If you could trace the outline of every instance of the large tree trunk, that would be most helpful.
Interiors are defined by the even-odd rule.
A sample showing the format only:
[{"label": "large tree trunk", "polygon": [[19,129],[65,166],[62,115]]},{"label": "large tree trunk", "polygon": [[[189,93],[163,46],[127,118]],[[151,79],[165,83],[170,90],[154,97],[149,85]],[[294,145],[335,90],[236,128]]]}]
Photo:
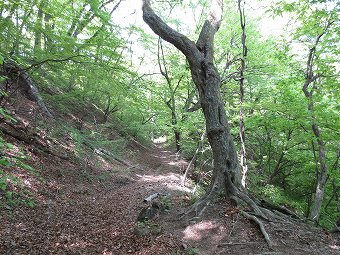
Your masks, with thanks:
[{"label": "large tree trunk", "polygon": [[224,106],[224,102],[222,100],[220,90],[220,79],[217,70],[211,63],[210,71],[205,75],[203,71],[201,77],[195,81],[196,85],[198,84],[199,94],[203,112],[206,120],[206,130],[208,139],[212,149],[214,165],[212,184],[211,188],[215,190],[225,187],[227,194],[231,195],[233,192],[231,182],[237,187],[240,187],[241,180],[241,176],[236,149],[230,133],[230,130]]},{"label": "large tree trunk", "polygon": [[151,7],[149,0],[143,0],[143,16],[144,20],[156,34],[176,47],[186,56],[189,64],[193,80],[199,92],[199,96],[202,108],[206,121],[206,130],[208,139],[212,149],[214,161],[214,167],[212,180],[210,189],[208,193],[210,197],[223,187],[228,195],[235,195],[241,187],[241,174],[235,145],[231,136],[228,122],[220,90],[221,82],[220,76],[216,68],[213,63],[213,44],[214,36],[220,25],[223,2],[222,0],[215,0],[212,4],[212,11],[204,24],[198,40],[196,43],[171,28],[166,24],[156,15]]},{"label": "large tree trunk", "polygon": [[[273,216],[271,212],[260,207],[246,193],[241,184],[241,174],[236,149],[231,135],[229,126],[220,89],[221,83],[220,75],[213,63],[213,44],[214,36],[219,27],[223,8],[223,0],[212,0],[212,10],[209,15],[202,28],[198,41],[195,43],[171,28],[160,19],[154,12],[150,4],[150,0],[143,0],[143,19],[158,36],[172,44],[184,54],[188,61],[191,72],[192,78],[199,92],[199,98],[206,122],[206,131],[208,139],[212,149],[214,163],[213,174],[210,187],[205,196],[195,203],[188,213],[193,211],[199,215],[210,201],[214,199],[219,192],[224,189],[226,195],[234,200],[239,204],[245,204],[253,210],[255,214],[263,219],[267,219]],[[255,216],[243,211],[241,215],[257,223],[267,242],[269,247],[273,245],[261,221]]]},{"label": "large tree trunk", "polygon": [[306,98],[309,100],[308,109],[311,115],[312,123],[312,130],[318,144],[319,157],[318,159],[320,166],[320,170],[317,176],[317,180],[314,200],[309,216],[310,219],[318,223],[320,215],[322,203],[323,203],[325,189],[327,180],[328,170],[326,159],[326,151],[324,142],[322,138],[319,126],[317,124],[316,117],[314,113],[314,108],[313,93],[315,90],[315,82],[322,77],[320,74],[314,74],[313,68],[314,69],[316,53],[316,49],[322,37],[326,32],[333,22],[334,21],[330,21],[325,28],[321,33],[317,35],[314,45],[309,49],[306,72],[305,71],[306,79],[302,89]]}]

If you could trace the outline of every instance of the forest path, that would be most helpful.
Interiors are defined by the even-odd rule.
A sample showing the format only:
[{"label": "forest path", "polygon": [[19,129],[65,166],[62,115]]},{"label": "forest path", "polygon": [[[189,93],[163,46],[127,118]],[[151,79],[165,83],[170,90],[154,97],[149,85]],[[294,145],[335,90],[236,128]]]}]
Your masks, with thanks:
[{"label": "forest path", "polygon": [[[122,255],[130,254],[141,255],[203,254],[201,255],[223,254],[337,254],[338,244],[324,234],[316,234],[302,227],[293,224],[281,225],[277,223],[274,229],[270,229],[270,224],[266,224],[276,245],[275,252],[269,250],[256,225],[243,218],[229,201],[223,199],[216,205],[208,207],[200,218],[192,216],[180,218],[181,213],[188,208],[190,201],[185,189],[180,186],[181,171],[185,165],[185,161],[176,159],[176,155],[160,146],[149,149],[135,146],[132,167],[125,166],[109,170],[100,169],[96,176],[83,170],[82,165],[63,161],[57,162],[54,157],[49,159],[49,174],[57,173],[46,178],[48,188],[40,191],[40,199],[34,209],[18,207],[12,212],[0,216],[0,254],[83,254]],[[169,209],[160,215],[150,226],[157,230],[143,237],[135,235],[136,221],[139,212],[146,206],[143,199],[156,192],[169,199]]]},{"label": "forest path", "polygon": [[180,177],[175,156],[170,152],[158,146],[148,150],[141,148],[135,157],[136,168],[126,167],[120,167],[119,171],[103,172],[96,176],[92,175],[85,171],[79,176],[80,167],[70,163],[50,161],[50,168],[63,168],[62,174],[54,175],[47,177],[48,190],[40,190],[40,200],[34,209],[17,207],[13,212],[0,216],[0,254],[136,254],[181,254],[180,242],[173,236],[166,232],[144,237],[137,237],[134,233],[137,216],[141,209],[146,206],[143,202],[144,198],[155,192],[162,194],[174,194],[179,186]]}]

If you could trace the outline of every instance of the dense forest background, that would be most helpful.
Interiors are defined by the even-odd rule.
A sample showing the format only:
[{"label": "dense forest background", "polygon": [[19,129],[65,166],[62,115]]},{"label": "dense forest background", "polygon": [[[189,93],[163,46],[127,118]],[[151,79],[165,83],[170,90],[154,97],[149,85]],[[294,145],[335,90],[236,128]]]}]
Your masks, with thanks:
[{"label": "dense forest background", "polygon": [[[0,121],[13,122],[12,98],[19,86],[12,81],[23,79],[34,98],[45,110],[43,115],[35,116],[51,136],[57,137],[69,132],[75,142],[77,153],[81,153],[81,144],[88,140],[118,153],[125,140],[107,141],[101,132],[82,130],[83,121],[90,120],[96,125],[112,130],[119,127],[123,135],[132,137],[146,144],[157,138],[162,137],[175,148],[179,156],[189,160],[195,158],[191,175],[198,186],[196,196],[202,194],[209,183],[212,167],[211,150],[205,136],[205,125],[196,89],[191,79],[188,64],[179,51],[153,34],[142,22],[140,7],[131,6],[132,1],[116,0],[69,0],[44,0],[8,1],[0,2],[0,63],[2,67],[0,79]],[[296,1],[259,1],[257,11],[242,1],[226,1],[224,18],[215,41],[215,61],[221,75],[222,83],[221,89],[233,136],[239,151],[240,160],[244,175],[244,185],[256,196],[287,207],[308,219],[315,205],[315,194],[322,188],[320,219],[316,218],[322,226],[331,228],[340,214],[340,176],[339,161],[340,153],[339,84],[339,5],[336,1],[300,0]],[[203,0],[175,1],[153,1],[154,7],[171,26],[192,38],[196,38],[206,16],[208,1]],[[31,167],[25,163],[25,154],[0,154],[0,188],[7,198],[6,206],[10,205],[12,194],[6,180],[12,176],[9,168],[22,167],[31,172]],[[76,120],[79,129],[64,122],[57,129],[52,124],[55,113],[83,112],[83,119]],[[268,24],[279,20],[285,24],[279,25],[281,33],[271,34]],[[0,143],[2,150],[11,150],[13,146],[1,138]],[[101,116],[92,115],[91,108],[102,112]],[[31,91],[34,84],[40,93],[35,90]],[[28,199],[27,205],[34,205]]]}]

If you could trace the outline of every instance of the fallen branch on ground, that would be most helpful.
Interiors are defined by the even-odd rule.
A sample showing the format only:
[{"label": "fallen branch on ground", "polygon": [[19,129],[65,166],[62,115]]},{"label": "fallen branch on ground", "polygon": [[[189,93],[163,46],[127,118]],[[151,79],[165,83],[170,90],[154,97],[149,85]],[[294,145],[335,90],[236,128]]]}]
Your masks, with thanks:
[{"label": "fallen branch on ground", "polygon": [[87,146],[93,150],[97,155],[101,156],[105,156],[109,159],[113,159],[113,160],[117,161],[122,164],[129,167],[130,168],[135,168],[140,169],[136,166],[132,165],[124,160],[117,157],[117,156],[110,152],[104,149],[100,148],[96,148],[89,143],[87,142],[83,142],[83,144]]},{"label": "fallen branch on ground", "polygon": [[159,197],[159,193],[155,193],[151,195],[144,199],[144,202],[146,203],[150,202],[149,203],[154,199],[158,197]]},{"label": "fallen branch on ground", "polygon": [[245,245],[258,244],[258,242],[240,242],[232,243],[234,242],[230,242],[226,243],[222,243],[217,246],[220,247],[227,246],[238,245]]},{"label": "fallen branch on ground", "polygon": [[26,135],[28,134],[16,134],[8,130],[2,126],[0,126],[0,128],[1,132],[27,144],[35,147],[34,149],[33,147],[33,152],[41,151],[64,160],[68,160],[70,158],[67,156],[60,155],[52,151],[44,145],[44,144],[37,140],[33,133],[33,135],[31,136]]},{"label": "fallen branch on ground", "polygon": [[4,74],[6,76],[10,76],[8,77],[14,76],[14,78],[8,78],[8,82],[17,86],[25,93],[27,98],[32,101],[36,103],[40,108],[45,116],[51,118],[53,118],[53,116],[45,104],[39,92],[34,80],[32,79],[25,69],[22,68],[15,63],[4,63],[3,67],[3,71],[0,71],[0,73]]}]

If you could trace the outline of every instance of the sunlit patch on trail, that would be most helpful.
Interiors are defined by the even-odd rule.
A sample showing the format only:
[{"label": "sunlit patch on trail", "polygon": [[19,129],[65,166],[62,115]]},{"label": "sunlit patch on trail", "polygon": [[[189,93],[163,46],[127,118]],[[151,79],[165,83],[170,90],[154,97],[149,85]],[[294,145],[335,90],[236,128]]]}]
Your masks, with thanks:
[{"label": "sunlit patch on trail", "polygon": [[[59,243],[59,242],[55,244],[56,246],[57,247],[62,246],[66,248],[66,247],[73,248],[84,248],[82,249],[89,247],[89,246],[93,246],[93,244],[88,242],[82,241],[80,239],[80,241],[69,244],[67,244],[68,239],[66,239],[70,237],[61,236],[66,240],[62,240],[64,241]],[[66,242],[66,244],[64,243],[62,242]]]},{"label": "sunlit patch on trail", "polygon": [[165,156],[161,156],[153,155],[153,157],[161,159],[167,159],[169,157]]},{"label": "sunlit patch on trail", "polygon": [[340,246],[336,245],[331,245],[330,247],[331,249],[340,251]]},{"label": "sunlit patch on trail", "polygon": [[209,239],[210,238],[214,237],[212,236],[214,233],[214,236],[219,236],[219,233],[223,230],[221,226],[215,222],[211,221],[202,221],[195,224],[188,226],[183,232],[184,236],[184,240],[201,240],[207,238],[207,234],[209,235]]},{"label": "sunlit patch on trail", "polygon": [[181,178],[179,175],[172,173],[168,173],[170,174],[162,175],[138,175],[137,173],[137,177],[141,178],[142,183],[143,182],[150,183],[161,183],[168,189],[176,191],[189,192],[191,190],[185,187],[181,186]]}]

